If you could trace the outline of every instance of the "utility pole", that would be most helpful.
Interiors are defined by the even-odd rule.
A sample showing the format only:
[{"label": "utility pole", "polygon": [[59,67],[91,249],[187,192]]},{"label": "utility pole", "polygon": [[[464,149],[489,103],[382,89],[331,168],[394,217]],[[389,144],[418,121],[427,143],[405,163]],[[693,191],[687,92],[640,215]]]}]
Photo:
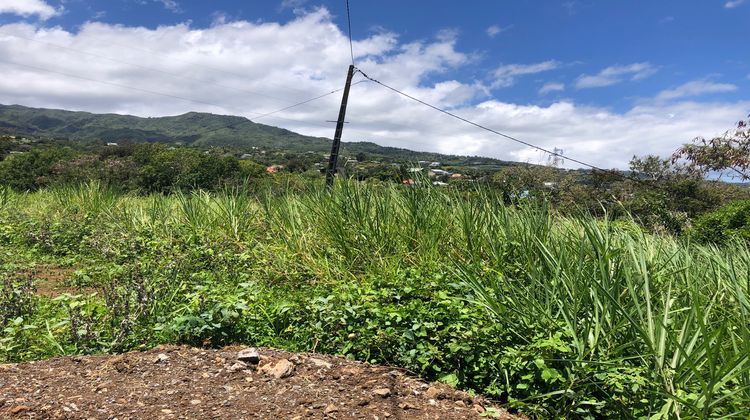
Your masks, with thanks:
[{"label": "utility pole", "polygon": [[333,185],[334,177],[336,171],[341,139],[345,120],[348,98],[352,80],[354,73],[354,65],[350,65],[348,71],[346,82],[343,95],[335,133],[329,158],[328,167],[326,173],[326,183],[329,188]]}]

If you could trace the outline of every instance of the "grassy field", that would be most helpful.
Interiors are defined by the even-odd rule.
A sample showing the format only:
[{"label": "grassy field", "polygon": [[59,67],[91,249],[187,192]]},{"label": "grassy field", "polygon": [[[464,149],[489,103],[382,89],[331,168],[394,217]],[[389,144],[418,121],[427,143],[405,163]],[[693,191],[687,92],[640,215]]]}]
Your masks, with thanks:
[{"label": "grassy field", "polygon": [[242,191],[141,196],[119,194],[95,184],[20,194],[0,189],[0,361],[18,361],[68,354],[123,351],[174,342],[213,346],[239,342],[287,349],[341,354],[355,359],[395,365],[499,400],[525,413],[541,417],[588,418],[607,416],[668,418],[747,417],[750,404],[750,248],[739,241],[720,249],[642,232],[634,223],[586,217],[562,217],[538,202],[508,208],[491,190],[460,191],[341,183],[332,192],[318,186],[255,188],[253,193]]}]

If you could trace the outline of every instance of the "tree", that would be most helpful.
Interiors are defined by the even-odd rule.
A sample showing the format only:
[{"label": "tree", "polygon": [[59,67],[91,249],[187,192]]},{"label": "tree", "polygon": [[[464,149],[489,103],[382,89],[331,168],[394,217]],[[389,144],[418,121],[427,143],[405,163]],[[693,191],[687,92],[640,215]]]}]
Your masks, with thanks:
[{"label": "tree", "polygon": [[691,144],[685,144],[673,154],[673,161],[683,158],[694,164],[705,172],[715,171],[722,173],[728,171],[742,180],[750,180],[750,115],[747,120],[742,120],[737,123],[737,127],[726,132],[721,136],[708,140],[702,137],[695,138]]}]

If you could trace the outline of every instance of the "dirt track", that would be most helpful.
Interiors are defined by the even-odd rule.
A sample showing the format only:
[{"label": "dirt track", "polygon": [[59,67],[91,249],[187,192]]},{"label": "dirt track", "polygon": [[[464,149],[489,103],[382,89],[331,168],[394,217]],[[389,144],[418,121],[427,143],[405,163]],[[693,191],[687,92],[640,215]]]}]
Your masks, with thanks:
[{"label": "dirt track", "polygon": [[[260,348],[260,364],[238,362],[238,348],[211,350],[172,346],[114,356],[70,357],[13,365],[0,365],[0,418],[136,419],[208,418],[235,419],[457,419],[478,418],[486,405],[483,401],[443,385],[429,385],[392,368],[373,366],[330,356],[289,353]],[[501,411],[501,418],[516,418]]]}]

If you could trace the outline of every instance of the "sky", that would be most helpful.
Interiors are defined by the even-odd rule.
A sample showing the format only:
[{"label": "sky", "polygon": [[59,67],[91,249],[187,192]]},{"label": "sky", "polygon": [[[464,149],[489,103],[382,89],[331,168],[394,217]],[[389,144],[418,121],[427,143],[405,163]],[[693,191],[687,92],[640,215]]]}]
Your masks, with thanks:
[{"label": "sky", "polygon": [[[750,113],[750,56],[747,51],[750,0],[592,0],[376,1],[350,0],[355,67],[377,80],[492,129],[548,149],[560,148],[566,156],[601,167],[625,169],[633,155],[655,154],[666,157],[695,137],[720,135]],[[270,116],[264,114],[342,88],[351,59],[345,0],[192,1],[175,0],[0,0],[0,103],[156,117],[197,111],[236,115],[310,135],[332,138],[341,92]],[[369,81],[358,74],[351,92],[343,141],[372,141],[382,145],[443,153],[485,156],[532,163],[545,163],[544,153],[445,116]],[[581,167],[568,160],[566,168]]]}]

